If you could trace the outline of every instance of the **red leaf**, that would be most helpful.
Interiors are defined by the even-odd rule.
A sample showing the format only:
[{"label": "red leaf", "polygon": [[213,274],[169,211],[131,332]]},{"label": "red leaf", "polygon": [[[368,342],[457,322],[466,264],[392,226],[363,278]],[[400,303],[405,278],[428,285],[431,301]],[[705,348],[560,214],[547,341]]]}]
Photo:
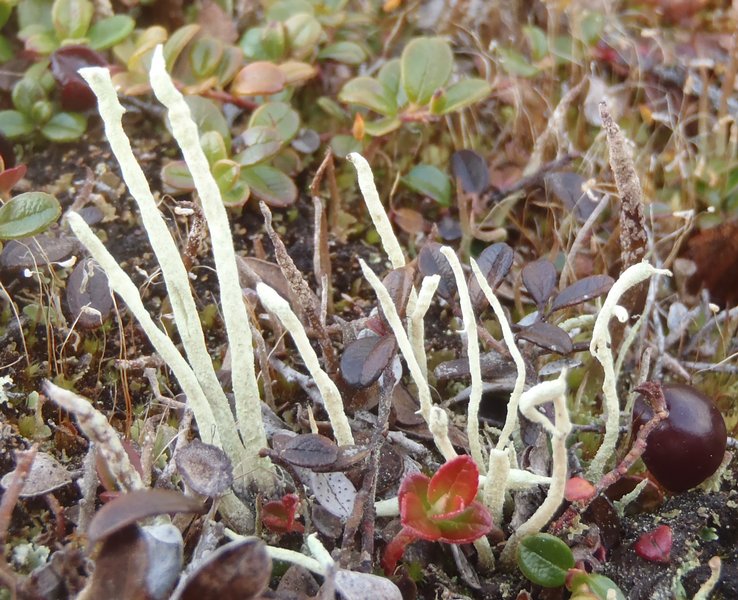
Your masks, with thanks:
[{"label": "red leaf", "polygon": [[430,541],[439,541],[442,536],[442,532],[438,524],[431,519],[429,514],[430,510],[422,498],[414,494],[406,494],[400,498],[401,521],[405,529],[410,532],[417,538],[424,539]]},{"label": "red leaf", "polygon": [[[478,488],[478,468],[469,455],[463,455],[446,462],[431,479],[427,491],[429,503],[435,507],[443,508],[443,510],[435,510],[436,514],[451,512],[468,505],[475,500]],[[445,497],[446,501],[439,507],[439,501]]]},{"label": "red leaf", "polygon": [[12,189],[25,175],[27,169],[26,165],[22,164],[15,167],[5,169],[0,172],[0,194],[8,194]]},{"label": "red leaf", "polygon": [[448,519],[437,523],[442,533],[442,537],[437,540],[442,542],[458,544],[466,543],[470,543],[487,534],[491,530],[493,525],[491,516],[486,507],[479,502],[474,501],[463,512],[457,515],[452,519]]},{"label": "red leaf", "polygon": [[670,563],[670,555],[672,547],[672,531],[670,527],[666,525],[662,525],[647,533],[642,534],[634,545],[634,549],[637,555],[647,561],[665,564]]},{"label": "red leaf", "polygon": [[304,532],[304,527],[301,523],[296,521],[297,508],[300,500],[296,494],[286,494],[282,499],[268,502],[263,505],[262,510],[262,523],[269,529],[277,533]]}]

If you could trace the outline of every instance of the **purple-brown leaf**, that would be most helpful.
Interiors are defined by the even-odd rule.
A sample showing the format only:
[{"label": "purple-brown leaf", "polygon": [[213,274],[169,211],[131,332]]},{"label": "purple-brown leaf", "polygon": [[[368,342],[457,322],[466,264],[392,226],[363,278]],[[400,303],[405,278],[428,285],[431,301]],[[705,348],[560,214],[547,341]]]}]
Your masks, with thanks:
[{"label": "purple-brown leaf", "polygon": [[[511,247],[504,243],[496,243],[486,248],[479,256],[476,261],[487,282],[493,290],[497,287],[508,273],[512,265],[514,257],[514,253]],[[486,298],[477,281],[476,276],[472,273],[469,279],[469,291],[472,302],[475,308],[479,309],[486,304]]]},{"label": "purple-brown leaf", "polygon": [[540,321],[520,331],[517,335],[518,339],[523,339],[545,349],[561,354],[569,354],[573,349],[573,345],[570,337],[564,330],[557,326],[541,321]]},{"label": "purple-brown leaf", "polygon": [[301,434],[290,439],[285,445],[283,449],[280,453],[280,458],[295,466],[309,469],[330,467],[334,464],[338,456],[338,447],[333,441],[326,437],[318,434]]},{"label": "purple-brown leaf", "polygon": [[114,533],[139,520],[156,515],[180,513],[205,513],[206,509],[200,501],[194,498],[186,496],[177,490],[159,489],[142,489],[123,494],[106,504],[96,513],[91,522],[88,531],[88,538],[91,546]]},{"label": "purple-brown leaf", "polygon": [[255,539],[246,539],[229,543],[213,552],[208,558],[189,579],[180,593],[172,600],[200,600],[204,598],[216,598],[220,600],[248,600],[258,597],[266,588],[271,577],[272,563],[263,541]]},{"label": "purple-brown leaf", "polygon": [[551,312],[579,304],[607,293],[614,283],[614,279],[607,275],[594,275],[582,279],[570,285],[560,292],[553,300],[550,310]]},{"label": "purple-brown leaf", "polygon": [[489,173],[487,164],[484,158],[479,154],[471,150],[464,149],[454,153],[452,157],[452,171],[454,176],[460,183],[463,190],[468,194],[481,194],[489,186]]},{"label": "purple-brown leaf", "polygon": [[547,174],[544,178],[544,183],[547,196],[552,195],[559,199],[565,209],[569,212],[573,211],[580,221],[585,221],[591,214],[596,206],[599,198],[595,198],[595,201],[591,200],[583,190],[583,185],[586,181],[582,176],[576,173],[568,172],[556,172]]},{"label": "purple-brown leaf", "polygon": [[346,382],[354,388],[365,388],[378,380],[384,370],[392,359],[396,351],[396,339],[392,334],[381,336],[369,336],[355,340],[346,347],[341,358],[340,367],[341,374]]},{"label": "purple-brown leaf", "polygon": [[88,258],[77,264],[68,279],[66,289],[66,299],[72,317],[78,327],[88,330],[100,327],[111,313],[114,306],[113,299],[107,276],[101,267],[92,259]]},{"label": "purple-brown leaf", "polygon": [[394,303],[401,318],[404,317],[408,300],[413,283],[414,269],[411,265],[406,266],[392,270],[385,276],[382,282],[387,289]]},{"label": "purple-brown leaf", "polygon": [[421,273],[425,276],[440,275],[440,279],[437,291],[439,295],[445,299],[450,299],[456,291],[456,283],[453,271],[447,259],[440,251],[442,245],[434,242],[425,245],[421,250],[418,256],[418,267]]},{"label": "purple-brown leaf", "polygon": [[555,288],[557,280],[557,273],[554,265],[548,259],[539,259],[539,260],[529,263],[523,268],[522,273],[523,283],[536,304],[540,308],[549,299]]}]

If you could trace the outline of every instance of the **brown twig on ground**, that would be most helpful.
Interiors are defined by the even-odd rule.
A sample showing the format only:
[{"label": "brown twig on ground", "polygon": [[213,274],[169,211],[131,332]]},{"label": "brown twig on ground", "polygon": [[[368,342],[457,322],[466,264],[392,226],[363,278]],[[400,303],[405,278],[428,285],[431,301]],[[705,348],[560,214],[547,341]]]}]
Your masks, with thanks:
[{"label": "brown twig on ground", "polygon": [[551,534],[557,534],[564,530],[575,518],[586,510],[593,500],[609,487],[622,478],[638,459],[642,456],[646,449],[648,436],[662,421],[668,418],[669,414],[661,384],[648,380],[633,390],[642,395],[650,405],[654,415],[637,433],[636,438],[630,450],[616,467],[602,477],[595,487],[595,493],[586,500],[572,503],[562,515],[548,527]]},{"label": "brown twig on ground", "polygon": [[13,477],[0,502],[0,549],[0,579],[10,591],[12,599],[16,599],[16,590],[21,580],[19,576],[12,571],[7,564],[4,553],[6,546],[7,535],[11,520],[13,511],[22,490],[27,477],[30,471],[38,449],[38,444],[34,444],[28,451],[17,453],[17,462]]},{"label": "brown twig on ground", "polygon": [[380,455],[388,428],[388,424],[392,399],[392,393],[396,382],[392,370],[392,360],[389,365],[385,368],[380,393],[377,424],[370,442],[371,454],[364,476],[361,488],[357,494],[354,504],[352,513],[347,520],[343,535],[341,554],[341,563],[344,568],[349,568],[351,553],[355,545],[355,538],[360,526],[362,541],[360,562],[356,570],[367,573],[372,571],[374,548],[375,514],[374,507],[378,474],[380,463]]},{"label": "brown twig on ground", "polygon": [[303,276],[290,257],[282,240],[274,230],[272,224],[271,212],[264,202],[260,202],[260,207],[265,220],[265,227],[274,247],[276,260],[289,284],[293,294],[298,299],[308,321],[316,335],[324,357],[326,370],[330,374],[338,373],[338,360],[329,336],[320,319],[320,307],[318,299],[309,287]]},{"label": "brown twig on ground", "polygon": [[319,190],[323,177],[327,175],[331,202],[328,206],[328,225],[331,230],[335,229],[340,201],[340,194],[335,173],[335,165],[332,152],[329,148],[310,185],[310,191],[311,197],[315,197],[319,195]]}]

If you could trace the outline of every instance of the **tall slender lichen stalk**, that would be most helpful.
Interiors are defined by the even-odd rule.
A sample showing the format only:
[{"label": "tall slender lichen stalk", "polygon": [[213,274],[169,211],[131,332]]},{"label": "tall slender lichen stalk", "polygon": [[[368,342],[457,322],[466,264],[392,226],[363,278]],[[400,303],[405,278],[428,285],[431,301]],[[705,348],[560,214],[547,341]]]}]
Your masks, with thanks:
[{"label": "tall slender lichen stalk", "polygon": [[627,268],[612,286],[595,321],[590,346],[590,353],[601,363],[604,373],[602,388],[605,404],[606,419],[605,424],[605,434],[601,445],[591,463],[587,475],[591,481],[598,481],[604,472],[607,461],[615,454],[619,430],[620,408],[616,387],[617,379],[611,345],[611,337],[609,326],[611,320],[615,315],[621,323],[628,319],[627,311],[617,304],[625,292],[656,274],[671,275],[670,271],[656,268],[645,261]]},{"label": "tall slender lichen stalk", "polygon": [[[73,230],[108,275],[113,290],[121,296],[144,328],[152,343],[173,371],[188,398],[203,438],[223,448],[233,463],[239,486],[254,480],[262,489],[274,486],[274,472],[270,462],[258,456],[259,450],[266,445],[259,397],[253,373],[253,352],[248,317],[237,281],[231,234],[218,189],[209,172],[203,173],[197,129],[181,96],[177,99],[172,92],[178,95],[165,68],[162,50],[159,46],[153,54],[151,76],[152,84],[170,109],[170,121],[197,185],[211,234],[221,288],[223,309],[227,316],[227,331],[234,354],[234,388],[240,431],[236,424],[226,397],[214,370],[190,287],[189,278],[178,249],[159,211],[144,174],[135,158],[121,121],[124,110],[117,98],[108,70],[101,68],[84,68],[81,73],[96,95],[107,138],[120,165],[123,177],[139,207],[143,224],[160,265],[177,327],[187,358],[186,362],[172,342],[149,317],[136,287],[81,218],[72,213],[67,218]],[[225,501],[225,505],[242,511],[231,499]]]}]

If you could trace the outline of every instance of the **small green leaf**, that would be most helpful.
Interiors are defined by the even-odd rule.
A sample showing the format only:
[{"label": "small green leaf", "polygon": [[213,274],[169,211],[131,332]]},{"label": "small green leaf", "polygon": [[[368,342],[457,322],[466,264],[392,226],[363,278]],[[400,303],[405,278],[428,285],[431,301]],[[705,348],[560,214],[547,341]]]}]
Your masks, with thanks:
[{"label": "small green leaf", "polygon": [[[575,575],[567,585],[573,593],[580,591],[584,594],[591,594],[598,600],[626,600],[624,593],[612,580],[605,576],[594,573],[590,573],[580,572]],[[608,596],[609,591],[615,592]],[[592,596],[585,595],[586,598],[591,598]]]},{"label": "small green leaf", "polygon": [[0,28],[2,28],[8,21],[13,9],[16,2],[12,1],[5,0],[0,3]]},{"label": "small green leaf", "polygon": [[539,533],[524,538],[520,543],[517,549],[517,563],[524,576],[535,584],[552,588],[564,585],[567,572],[575,563],[572,551],[563,541],[555,536],[544,533]]},{"label": "small green leaf", "polygon": [[497,50],[502,67],[507,73],[524,77],[532,77],[539,73],[539,68],[531,64],[527,58],[515,50],[504,48],[498,48]]},{"label": "small green leaf", "polygon": [[548,51],[548,46],[547,33],[540,28],[535,26],[525,26],[523,30],[528,41],[532,56],[535,61],[539,61],[545,57]]},{"label": "small green leaf", "polygon": [[451,206],[451,183],[449,177],[435,166],[424,164],[414,166],[406,176],[402,178],[402,182],[414,191],[426,195],[445,207]]},{"label": "small green leaf", "polygon": [[361,152],[362,148],[362,143],[351,135],[340,134],[335,136],[331,139],[330,146],[333,154],[338,157],[344,158],[349,154],[353,152]]},{"label": "small green leaf", "polygon": [[220,134],[223,139],[227,149],[230,150],[231,142],[230,132],[228,124],[221,110],[216,103],[208,99],[197,96],[187,96],[185,99],[190,109],[192,118],[198,126],[198,130],[201,136],[210,131],[214,131]]},{"label": "small green leaf", "polygon": [[163,52],[166,64],[167,70],[171,72],[185,47],[193,40],[200,30],[201,26],[197,24],[190,24],[179,28],[167,39],[164,45]]},{"label": "small green leaf", "polygon": [[194,40],[188,56],[191,68],[197,78],[204,79],[213,74],[216,70],[223,55],[224,51],[223,45],[217,40],[211,37],[205,37]]},{"label": "small green leaf", "polygon": [[226,159],[228,156],[228,151],[221,135],[215,131],[209,131],[200,136],[200,144],[211,166],[217,161]]},{"label": "small green leaf", "polygon": [[55,142],[69,142],[79,139],[85,132],[87,124],[87,120],[85,116],[79,113],[65,112],[61,112],[54,115],[41,129],[41,133],[48,139]]},{"label": "small green leaf", "polygon": [[0,35],[0,63],[6,62],[14,57],[14,50],[10,42],[6,36]]},{"label": "small green leaf", "polygon": [[241,180],[248,184],[253,194],[271,206],[282,207],[293,204],[297,198],[297,189],[292,179],[279,170],[267,165],[257,165],[241,169]]},{"label": "small green leaf", "polygon": [[401,71],[402,85],[409,100],[417,105],[427,105],[436,90],[445,86],[451,74],[453,66],[453,55],[449,43],[443,38],[436,37],[434,38],[417,38],[411,41],[404,49],[401,59]]},{"label": "small green leaf", "polygon": [[52,20],[59,40],[74,39],[81,38],[85,36],[89,28],[94,12],[93,4],[88,0],[55,0],[52,9]]},{"label": "small green leaf", "polygon": [[239,46],[248,60],[263,60],[276,61],[280,60],[284,57],[286,46],[285,33],[283,24],[278,22],[273,22],[264,27],[257,27],[249,29],[244,33],[239,42]]},{"label": "small green leaf", "polygon": [[212,168],[212,174],[216,181],[221,192],[225,192],[231,189],[237,182],[239,178],[241,169],[239,164],[231,160],[219,160]]},{"label": "small green leaf", "polygon": [[491,92],[491,87],[485,80],[474,78],[461,81],[450,86],[445,92],[442,101],[441,110],[441,114],[448,114],[462,109],[486,98]]},{"label": "small green leaf", "polygon": [[102,50],[110,48],[124,41],[133,32],[135,25],[135,21],[130,17],[126,15],[115,15],[103,19],[92,25],[88,33],[89,43],[90,47],[96,50]]},{"label": "small green leaf", "polygon": [[53,27],[51,17],[51,12],[52,0],[25,0],[17,5],[16,10],[16,14],[19,31],[33,24],[37,24],[46,29],[50,29]]},{"label": "small green leaf", "polygon": [[14,139],[29,135],[34,131],[35,127],[34,123],[24,114],[15,110],[5,110],[0,112],[0,130],[8,139]]},{"label": "small green leaf", "polygon": [[254,111],[249,121],[248,127],[262,126],[275,129],[283,143],[290,141],[296,134],[300,126],[300,119],[299,115],[289,104],[282,102],[269,102],[264,104]]},{"label": "small green leaf", "polygon": [[328,59],[347,64],[354,65],[361,64],[366,58],[366,54],[363,48],[354,42],[348,41],[339,41],[323,48],[318,55],[318,59]]},{"label": "small green leaf", "polygon": [[396,130],[401,127],[402,123],[400,119],[396,117],[385,117],[375,121],[367,122],[364,124],[365,133],[373,137],[380,137],[388,134]]},{"label": "small green leaf", "polygon": [[228,207],[239,207],[244,205],[248,200],[250,196],[250,189],[247,183],[244,181],[239,180],[228,190],[222,193],[223,204]]},{"label": "small green leaf", "polygon": [[399,57],[385,63],[380,69],[377,75],[377,80],[393,93],[397,94],[400,89],[401,81],[401,66]]},{"label": "small green leaf", "polygon": [[250,166],[263,161],[273,156],[279,151],[283,144],[278,133],[274,128],[262,126],[255,126],[248,129],[242,135],[242,140],[246,144],[246,148],[235,156],[234,160],[243,166]]},{"label": "small green leaf", "polygon": [[305,13],[300,13],[292,16],[284,22],[287,37],[293,58],[300,59],[312,53],[316,46],[322,34],[322,27],[319,21],[314,17]]},{"label": "small green leaf", "polygon": [[297,14],[306,14],[310,16],[314,16],[314,9],[312,4],[307,0],[280,0],[271,4],[266,14],[267,19],[273,21],[284,21]]},{"label": "small green leaf", "polygon": [[579,29],[581,34],[581,38],[584,43],[590,46],[595,44],[600,38],[605,22],[605,17],[602,13],[586,11],[579,22]]},{"label": "small green leaf", "polygon": [[380,114],[387,116],[394,116],[397,112],[397,106],[394,94],[376,79],[369,77],[359,77],[346,82],[338,96],[340,101],[366,107]]},{"label": "small green leaf", "polygon": [[0,239],[6,240],[22,238],[34,235],[44,230],[52,223],[57,220],[61,212],[61,206],[55,197],[49,194],[41,192],[27,192],[14,197],[0,208]]},{"label": "small green leaf", "polygon": [[36,79],[26,76],[17,82],[12,91],[11,96],[13,106],[19,111],[29,116],[35,104],[40,101],[46,100],[46,94],[41,84]]},{"label": "small green leaf", "polygon": [[44,31],[35,33],[27,37],[24,42],[25,49],[30,52],[34,52],[41,55],[46,55],[50,54],[59,47],[59,45],[52,33]]},{"label": "small green leaf", "polygon": [[180,160],[167,163],[162,167],[161,174],[161,178],[163,182],[172,191],[166,190],[170,193],[179,192],[188,192],[195,189],[195,184],[185,162]]}]

